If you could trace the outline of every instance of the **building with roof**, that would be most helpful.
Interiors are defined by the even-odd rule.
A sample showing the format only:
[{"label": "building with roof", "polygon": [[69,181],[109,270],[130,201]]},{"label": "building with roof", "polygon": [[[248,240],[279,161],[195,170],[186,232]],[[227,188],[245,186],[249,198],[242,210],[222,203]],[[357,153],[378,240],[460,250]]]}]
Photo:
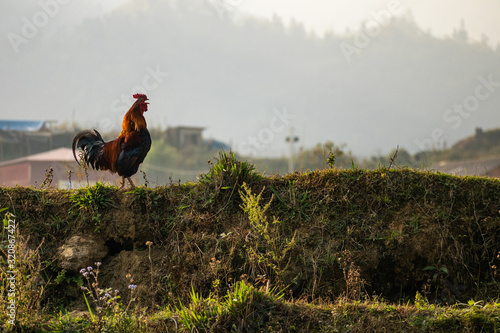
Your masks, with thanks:
[{"label": "building with roof", "polygon": [[121,178],[106,171],[95,171],[91,169],[87,170],[87,175],[84,169],[74,159],[72,150],[68,148],[59,148],[53,150],[7,161],[0,163],[0,186],[7,186],[11,187],[18,186],[31,186],[40,187],[48,177],[49,171],[52,167],[52,176],[51,187],[56,188],[78,188],[83,186],[92,185],[98,182],[113,184],[118,184]]},{"label": "building with roof", "polygon": [[170,145],[174,147],[179,150],[183,150],[194,147],[204,146],[211,150],[228,150],[231,148],[223,142],[212,139],[206,139],[206,140],[202,138],[202,133],[205,128],[204,127],[186,126],[178,126],[176,127],[171,127],[166,129],[165,136],[165,141]]},{"label": "building with roof", "polygon": [[35,154],[61,147],[67,147],[69,142],[71,142],[73,133],[57,133],[52,130],[52,125],[57,121],[29,120],[0,120],[0,162]]},{"label": "building with roof", "polygon": [[0,131],[16,131],[33,132],[46,131],[50,131],[50,124],[55,121],[30,120],[0,120]]},{"label": "building with roof", "polygon": [[166,133],[166,139],[169,144],[175,147],[179,150],[183,150],[189,147],[198,146],[203,143],[202,135],[203,127],[185,126],[179,126],[175,127],[167,128]]}]

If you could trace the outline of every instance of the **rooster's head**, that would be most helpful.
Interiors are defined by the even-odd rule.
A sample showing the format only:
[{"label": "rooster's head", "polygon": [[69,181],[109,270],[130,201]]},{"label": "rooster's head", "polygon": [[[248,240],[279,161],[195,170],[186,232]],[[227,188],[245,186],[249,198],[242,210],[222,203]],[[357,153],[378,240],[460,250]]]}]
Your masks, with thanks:
[{"label": "rooster's head", "polygon": [[146,101],[148,100],[147,95],[138,93],[133,95],[134,98],[138,100],[137,101],[136,103],[138,103],[140,107],[140,110],[143,112],[147,111],[149,102],[148,104]]}]

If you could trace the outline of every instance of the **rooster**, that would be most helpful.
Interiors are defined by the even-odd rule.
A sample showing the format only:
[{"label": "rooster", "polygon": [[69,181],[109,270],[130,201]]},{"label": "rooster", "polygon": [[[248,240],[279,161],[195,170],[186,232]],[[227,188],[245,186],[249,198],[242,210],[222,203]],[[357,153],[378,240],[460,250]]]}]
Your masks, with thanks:
[{"label": "rooster", "polygon": [[82,162],[86,165],[96,170],[108,170],[112,173],[118,173],[122,178],[120,189],[124,187],[125,183],[125,177],[129,181],[131,186],[135,187],[130,177],[136,173],[139,166],[143,161],[151,147],[151,138],[147,128],[146,121],[143,114],[147,111],[148,107],[147,98],[146,94],[136,94],[132,96],[137,100],[125,115],[122,124],[122,130],[119,136],[115,139],[111,141],[105,142],[97,130],[84,130],[77,133],[73,140],[72,144],[73,154],[76,161],[80,164],[75,152],[76,148],[82,149]]}]

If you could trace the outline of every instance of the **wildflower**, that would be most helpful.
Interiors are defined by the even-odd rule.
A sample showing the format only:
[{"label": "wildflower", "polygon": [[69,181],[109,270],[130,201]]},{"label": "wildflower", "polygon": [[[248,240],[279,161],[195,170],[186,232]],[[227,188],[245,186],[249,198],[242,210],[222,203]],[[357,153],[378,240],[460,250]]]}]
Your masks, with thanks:
[{"label": "wildflower", "polygon": [[105,296],[107,298],[111,298],[111,295],[109,293],[105,293],[104,297]]},{"label": "wildflower", "polygon": [[87,288],[83,286],[82,285],[81,290],[86,290]]},{"label": "wildflower", "polygon": [[81,274],[85,277],[90,273],[86,271]]},{"label": "wildflower", "polygon": [[152,245],[154,243],[150,241],[147,241],[145,245],[148,246]]},{"label": "wildflower", "polygon": [[95,262],[95,265],[99,267],[102,263],[100,262]]},{"label": "wildflower", "polygon": [[82,273],[83,275],[83,273],[87,271],[85,270],[87,269],[83,268],[79,271],[81,275]]},{"label": "wildflower", "polygon": [[119,289],[118,291],[116,288],[115,293],[119,293]]},{"label": "wildflower", "polygon": [[93,270],[94,269],[90,266],[88,266],[87,269],[89,272]]},{"label": "wildflower", "polygon": [[132,284],[128,286],[128,289],[135,289],[137,286],[133,284]]}]

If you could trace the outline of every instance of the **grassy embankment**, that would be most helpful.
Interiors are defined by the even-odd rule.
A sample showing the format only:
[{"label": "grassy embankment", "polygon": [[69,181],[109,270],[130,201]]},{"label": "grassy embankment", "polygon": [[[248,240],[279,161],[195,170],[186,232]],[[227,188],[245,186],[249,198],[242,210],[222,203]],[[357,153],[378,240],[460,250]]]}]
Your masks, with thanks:
[{"label": "grassy embankment", "polygon": [[[457,177],[402,168],[369,170],[353,168],[348,170],[333,169],[265,178],[254,171],[251,164],[235,160],[231,154],[221,154],[220,158],[197,183],[174,184],[152,188],[144,186],[124,191],[101,185],[71,191],[27,188],[0,188],[0,202],[7,226],[9,218],[16,223],[16,331],[23,331],[130,331],[267,331],[274,332],[355,331],[481,332],[500,331],[499,277],[496,268],[500,262],[500,181],[475,177]],[[81,272],[61,269],[56,259],[57,250],[74,234],[108,247],[108,254],[100,260],[103,264]],[[5,309],[8,303],[8,266],[3,261],[1,302]],[[0,316],[2,326],[10,329],[7,309],[1,311]],[[8,254],[8,228],[2,233],[2,250]]]}]

